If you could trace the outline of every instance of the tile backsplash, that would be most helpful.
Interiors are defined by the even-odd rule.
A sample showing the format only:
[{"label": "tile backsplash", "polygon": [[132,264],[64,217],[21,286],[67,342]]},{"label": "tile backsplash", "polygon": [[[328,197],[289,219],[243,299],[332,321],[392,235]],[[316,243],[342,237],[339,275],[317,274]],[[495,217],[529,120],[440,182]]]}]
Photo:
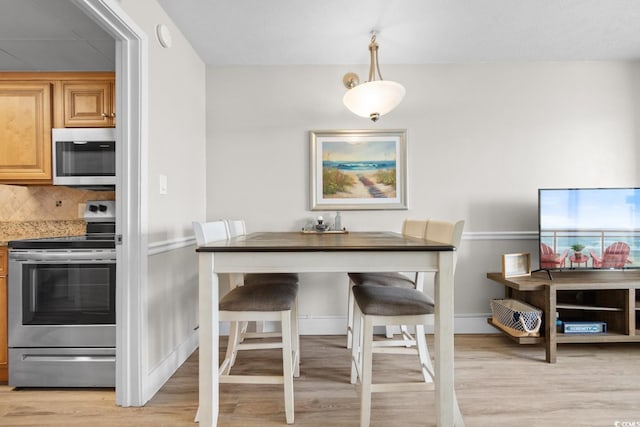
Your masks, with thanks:
[{"label": "tile backsplash", "polygon": [[91,200],[115,200],[115,192],[85,190],[62,186],[34,186],[4,185],[0,184],[0,221],[72,220],[81,219],[83,214],[86,201]]}]

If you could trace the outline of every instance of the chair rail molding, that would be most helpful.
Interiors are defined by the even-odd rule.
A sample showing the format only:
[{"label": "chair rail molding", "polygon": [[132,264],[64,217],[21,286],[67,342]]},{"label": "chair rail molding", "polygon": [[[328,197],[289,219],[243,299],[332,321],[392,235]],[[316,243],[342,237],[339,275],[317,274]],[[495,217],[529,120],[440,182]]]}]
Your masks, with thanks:
[{"label": "chair rail molding", "polygon": [[187,236],[168,240],[150,243],[149,242],[148,249],[148,255],[156,255],[187,247],[190,247],[196,245],[196,239],[192,236]]},{"label": "chair rail molding", "polygon": [[463,235],[463,240],[538,240],[538,231],[481,231],[479,232],[465,232]]}]

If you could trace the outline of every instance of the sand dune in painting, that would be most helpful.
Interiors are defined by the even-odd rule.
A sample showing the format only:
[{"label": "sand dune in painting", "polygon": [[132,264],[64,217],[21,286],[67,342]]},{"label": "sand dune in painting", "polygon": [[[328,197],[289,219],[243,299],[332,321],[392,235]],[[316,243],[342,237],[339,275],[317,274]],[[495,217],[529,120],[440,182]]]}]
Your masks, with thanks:
[{"label": "sand dune in painting", "polygon": [[396,198],[396,190],[395,186],[386,185],[382,183],[377,183],[375,173],[366,173],[362,171],[347,171],[341,170],[342,173],[353,176],[355,179],[353,180],[354,184],[348,187],[348,192],[342,192],[340,191],[334,194],[325,194],[324,197],[328,199],[333,198],[355,198],[359,199],[374,198]]}]

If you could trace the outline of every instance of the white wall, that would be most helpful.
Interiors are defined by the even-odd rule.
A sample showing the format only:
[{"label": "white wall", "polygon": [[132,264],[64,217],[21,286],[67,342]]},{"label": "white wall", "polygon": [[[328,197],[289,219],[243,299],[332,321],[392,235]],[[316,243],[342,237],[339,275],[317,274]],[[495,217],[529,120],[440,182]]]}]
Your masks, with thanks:
[{"label": "white wall", "polygon": [[[143,368],[145,396],[151,396],[197,346],[197,333],[194,329],[198,323],[197,300],[197,263],[192,240],[191,221],[204,219],[205,213],[205,114],[205,65],[155,0],[135,1],[123,0],[120,5],[148,36],[148,115],[148,152],[144,153],[148,167],[147,199],[142,203],[147,207],[148,217],[140,219],[146,226],[149,249],[146,289],[140,290],[146,311],[142,333],[143,345]],[[166,24],[172,33],[173,45],[167,49],[161,47],[155,37],[156,24]],[[167,176],[167,194],[159,194],[159,175]]]},{"label": "white wall", "polygon": [[[207,218],[244,217],[250,230],[298,230],[307,218],[319,213],[309,211],[309,151],[308,130],[407,128],[409,149],[409,209],[404,211],[344,211],[343,224],[351,230],[399,230],[403,218],[465,219],[466,223],[456,280],[457,331],[482,330],[486,325],[481,316],[489,312],[488,299],[502,295],[501,287],[486,280],[486,272],[499,270],[501,253],[529,251],[537,264],[537,191],[538,187],[640,186],[637,123],[638,80],[637,63],[610,63],[572,62],[462,65],[383,66],[384,77],[404,83],[408,93],[400,107],[374,124],[350,113],[341,102],[344,90],[340,78],[350,69],[364,75],[366,66],[207,67]],[[346,281],[343,275],[305,275],[301,286],[302,332],[344,332]],[[328,327],[313,322],[317,317]]]}]

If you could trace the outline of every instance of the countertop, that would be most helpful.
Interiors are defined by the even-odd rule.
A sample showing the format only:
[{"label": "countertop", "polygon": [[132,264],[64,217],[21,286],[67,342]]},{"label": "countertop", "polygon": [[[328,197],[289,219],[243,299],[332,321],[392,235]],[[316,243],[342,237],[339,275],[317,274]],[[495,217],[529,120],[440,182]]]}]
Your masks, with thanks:
[{"label": "countertop", "polygon": [[81,235],[86,234],[86,222],[81,219],[77,220],[46,220],[24,221],[4,221],[0,222],[0,246],[7,246],[8,241],[32,238]]}]

